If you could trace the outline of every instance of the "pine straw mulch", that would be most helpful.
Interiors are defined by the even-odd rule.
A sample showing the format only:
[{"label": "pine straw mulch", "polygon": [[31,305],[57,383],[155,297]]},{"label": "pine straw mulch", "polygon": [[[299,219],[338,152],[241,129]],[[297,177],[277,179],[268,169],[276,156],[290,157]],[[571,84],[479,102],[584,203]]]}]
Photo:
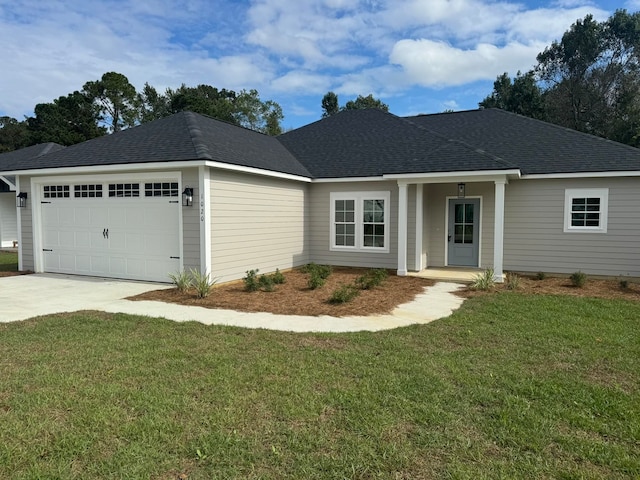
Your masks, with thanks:
[{"label": "pine straw mulch", "polygon": [[340,285],[353,283],[357,277],[361,276],[368,270],[363,268],[334,267],[324,286],[314,290],[309,289],[307,285],[308,275],[296,269],[283,272],[286,279],[284,284],[276,285],[273,292],[246,292],[242,281],[215,286],[208,297],[199,300],[193,290],[183,293],[174,288],[151,291],[127,299],[132,300],[147,300],[169,302],[185,305],[234,310],[248,312],[270,312],[275,314],[312,316],[327,315],[338,317],[349,316],[363,316],[390,313],[396,306],[411,301],[427,287],[435,283],[430,280],[413,277],[398,277],[391,270],[383,284],[371,290],[362,290],[354,300],[344,304],[332,304],[327,300]]},{"label": "pine straw mulch", "polygon": [[[569,277],[546,277],[540,280],[533,276],[519,276],[518,286],[513,291],[527,294],[558,295],[612,299],[622,299],[640,301],[640,283],[629,280],[627,288],[623,288],[619,279],[587,278],[585,285],[581,288],[573,286]],[[497,284],[487,291],[474,290],[470,287],[458,290],[456,294],[465,298],[509,290],[507,282],[501,284]]]}]

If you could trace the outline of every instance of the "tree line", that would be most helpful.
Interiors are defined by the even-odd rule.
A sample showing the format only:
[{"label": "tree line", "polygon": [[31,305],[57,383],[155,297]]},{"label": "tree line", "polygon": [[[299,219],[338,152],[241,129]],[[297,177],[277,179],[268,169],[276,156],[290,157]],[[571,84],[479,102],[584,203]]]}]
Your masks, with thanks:
[{"label": "tree line", "polygon": [[282,131],[281,122],[284,117],[281,106],[272,100],[263,101],[255,89],[236,91],[204,85],[189,87],[184,84],[175,89],[168,88],[162,93],[147,82],[139,93],[124,75],[116,72],[106,72],[99,80],[86,82],[81,90],[60,97],[49,103],[36,104],[34,114],[21,121],[8,116],[0,117],[0,153],[10,151],[40,143],[53,142],[68,146],[187,110],[211,116],[224,121],[271,135],[279,135]]},{"label": "tree line", "polygon": [[629,13],[621,8],[605,21],[596,22],[591,14],[577,21],[565,32],[560,41],[555,41],[537,56],[537,66],[525,73],[518,72],[513,79],[506,73],[497,77],[491,94],[480,102],[478,106],[486,108],[495,107],[637,147],[640,147],[640,12]]}]

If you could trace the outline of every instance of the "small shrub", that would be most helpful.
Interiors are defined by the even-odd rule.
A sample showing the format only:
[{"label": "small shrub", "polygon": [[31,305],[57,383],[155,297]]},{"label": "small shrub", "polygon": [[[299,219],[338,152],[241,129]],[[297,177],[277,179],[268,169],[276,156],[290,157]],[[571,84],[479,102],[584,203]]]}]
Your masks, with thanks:
[{"label": "small shrub", "polygon": [[309,273],[309,276],[307,284],[309,289],[314,290],[321,287],[325,284],[326,280],[326,279],[321,276],[319,272],[314,270]]},{"label": "small shrub", "polygon": [[536,280],[540,280],[540,281],[545,279],[546,278],[546,274],[544,272],[540,271],[536,274],[535,278]]},{"label": "small shrub", "polygon": [[482,273],[475,276],[471,286],[473,289],[487,291],[495,285],[494,276],[494,269],[490,268],[483,271]]},{"label": "small shrub", "polygon": [[301,267],[301,271],[310,275],[315,273],[324,279],[328,278],[332,272],[332,267],[329,265],[319,265],[312,262],[312,263],[306,265]]},{"label": "small shrub", "polygon": [[260,286],[259,281],[257,277],[258,269],[253,270],[249,270],[245,272],[246,276],[242,279],[244,283],[245,287],[245,291],[252,292],[259,290]]},{"label": "small shrub", "polygon": [[274,284],[281,285],[279,284],[284,284],[286,280],[284,274],[277,269],[276,270],[271,276],[271,280],[272,279]]},{"label": "small shrub", "polygon": [[585,286],[587,279],[587,275],[580,271],[578,271],[573,273],[570,277],[571,282],[573,286],[578,288],[582,288]]},{"label": "small shrub", "polygon": [[517,290],[520,286],[520,278],[517,274],[513,273],[507,273],[506,276],[506,280],[505,285],[508,290]]},{"label": "small shrub", "polygon": [[275,283],[271,275],[261,275],[258,282],[259,286],[260,289],[267,292],[272,292],[275,288]]},{"label": "small shrub", "polygon": [[356,285],[352,284],[344,284],[337,288],[331,295],[328,301],[333,304],[342,304],[348,302],[352,300],[359,295],[360,291]]},{"label": "small shrub", "polygon": [[193,268],[191,271],[192,284],[196,291],[197,298],[204,298],[209,296],[211,289],[218,279],[211,279],[208,273],[203,273]]},{"label": "small shrub", "polygon": [[365,290],[371,289],[382,284],[388,276],[387,270],[383,269],[371,269],[361,276],[356,279],[355,283],[360,289]]},{"label": "small shrub", "polygon": [[629,287],[629,281],[626,279],[623,278],[619,280],[619,285],[622,290],[627,290]]},{"label": "small shrub", "polygon": [[168,275],[172,282],[176,286],[177,290],[181,292],[185,292],[191,287],[192,283],[192,279],[189,273],[183,270],[183,271]]}]

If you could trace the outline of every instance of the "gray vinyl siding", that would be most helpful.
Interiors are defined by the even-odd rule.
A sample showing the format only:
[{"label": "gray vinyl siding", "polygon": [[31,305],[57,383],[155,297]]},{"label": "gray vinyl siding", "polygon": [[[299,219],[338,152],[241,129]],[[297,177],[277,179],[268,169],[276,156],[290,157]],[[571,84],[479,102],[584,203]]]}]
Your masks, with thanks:
[{"label": "gray vinyl siding", "polygon": [[[528,272],[571,273],[579,270],[588,274],[610,276],[622,275],[640,278],[640,190],[637,178],[613,178],[609,179],[579,179],[521,180],[507,185],[505,207],[504,270]],[[566,188],[608,188],[608,224],[607,233],[564,232],[564,212],[565,192]]]},{"label": "gray vinyl siding", "polygon": [[22,236],[21,240],[22,244],[21,248],[23,265],[22,266],[23,270],[28,271],[33,271],[35,268],[33,247],[34,243],[33,237],[32,206],[32,201],[33,197],[31,189],[31,177],[19,177],[20,191],[28,194],[27,207],[18,209],[21,216],[21,224]]},{"label": "gray vinyl siding", "polygon": [[[457,184],[432,184],[425,186],[424,199],[425,231],[424,242],[427,247],[427,267],[445,267],[445,250],[447,246],[447,222],[446,215],[448,198],[455,198],[457,194]],[[480,226],[481,230],[480,243],[480,268],[487,268],[493,266],[494,222],[495,217],[494,208],[495,188],[493,183],[482,182],[484,183],[466,183],[466,197],[481,197],[481,211]]]},{"label": "gray vinyl siding", "polygon": [[[345,266],[397,269],[397,239],[398,187],[396,182],[340,182],[336,183],[319,183],[310,185],[309,218],[309,250],[311,260],[317,263]],[[390,191],[390,227],[389,238],[390,244],[388,253],[366,252],[347,252],[330,250],[330,228],[331,216],[330,193],[335,192],[361,192],[364,191]],[[411,227],[415,232],[415,224]],[[410,224],[415,222],[410,220]]]},{"label": "gray vinyl siding", "polygon": [[9,192],[5,193],[0,193],[0,246],[7,247],[13,247],[13,242],[17,240],[16,200],[16,192]]},{"label": "gray vinyl siding", "polygon": [[194,205],[191,207],[182,207],[183,237],[183,266],[185,270],[195,269],[200,270],[201,266],[201,253],[200,244],[201,240],[200,229],[200,211],[198,202],[199,196],[199,170],[196,168],[182,170],[182,192],[186,186],[194,188]]},{"label": "gray vinyl siding", "polygon": [[212,274],[223,282],[243,278],[247,270],[258,269],[262,273],[304,265],[309,262],[305,236],[307,223],[306,200],[308,185],[300,182],[212,169],[211,174],[211,240]]}]

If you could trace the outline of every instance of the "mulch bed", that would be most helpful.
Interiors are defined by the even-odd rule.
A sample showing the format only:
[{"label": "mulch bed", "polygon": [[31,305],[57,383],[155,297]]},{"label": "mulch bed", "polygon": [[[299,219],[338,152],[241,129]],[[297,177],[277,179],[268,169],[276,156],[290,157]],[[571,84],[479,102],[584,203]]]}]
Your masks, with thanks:
[{"label": "mulch bed", "polygon": [[397,306],[412,300],[427,287],[435,283],[430,280],[413,277],[397,277],[393,271],[389,271],[389,275],[383,284],[371,290],[362,290],[354,300],[344,304],[331,304],[328,300],[332,293],[342,285],[353,283],[356,278],[366,273],[368,269],[345,267],[334,267],[324,286],[314,290],[309,289],[307,285],[308,275],[297,269],[284,272],[286,280],[284,284],[276,285],[275,290],[271,292],[258,291],[254,292],[245,292],[243,281],[216,286],[208,297],[199,300],[193,291],[182,293],[175,289],[166,289],[147,292],[128,300],[154,300],[208,308],[216,308],[250,312],[270,312],[275,314],[316,316],[327,315],[339,317],[346,316],[362,316],[389,313]]},{"label": "mulch bed", "polygon": [[[629,281],[627,288],[621,287],[620,280],[614,279],[587,278],[586,283],[581,289],[572,285],[570,278],[566,277],[549,277],[539,280],[533,276],[519,276],[519,285],[514,291],[527,294],[560,295],[614,299],[623,299],[640,301],[640,283]],[[469,287],[460,290],[455,293],[465,298],[481,295],[485,295],[502,291],[508,291],[507,283],[497,284],[488,291],[478,291]]]}]

